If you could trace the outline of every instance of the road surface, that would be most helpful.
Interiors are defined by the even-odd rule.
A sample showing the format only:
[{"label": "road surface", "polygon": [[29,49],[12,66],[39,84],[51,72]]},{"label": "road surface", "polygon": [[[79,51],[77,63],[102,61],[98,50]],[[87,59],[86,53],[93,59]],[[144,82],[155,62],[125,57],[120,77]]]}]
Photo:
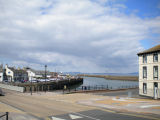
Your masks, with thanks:
[{"label": "road surface", "polygon": [[[6,92],[6,96],[1,96],[0,98],[0,102],[6,104],[26,113],[28,116],[32,116],[36,119],[43,120],[70,120],[74,119],[81,120],[136,120],[145,120],[154,119],[153,117],[142,115],[125,112],[124,111],[120,112],[112,111],[114,110],[103,109],[95,107],[82,105],[77,103],[75,99],[85,99],[82,97],[86,96],[90,97],[90,95],[89,94],[85,95],[81,94],[67,95],[62,95],[56,94],[49,96],[51,95],[45,95],[45,93],[44,92],[43,95],[38,95],[38,93],[34,93],[32,96],[29,94],[19,93],[11,91],[4,91]],[[47,94],[52,94],[50,93],[46,93]],[[159,119],[154,118],[157,120]],[[84,98],[87,99],[89,98]],[[19,120],[21,119],[16,119]]]}]

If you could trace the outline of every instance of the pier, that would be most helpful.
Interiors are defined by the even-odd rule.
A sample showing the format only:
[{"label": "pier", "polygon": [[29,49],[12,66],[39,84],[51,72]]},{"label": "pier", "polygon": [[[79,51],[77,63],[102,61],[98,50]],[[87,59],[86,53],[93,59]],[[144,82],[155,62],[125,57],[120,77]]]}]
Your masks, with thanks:
[{"label": "pier", "polygon": [[72,86],[75,85],[84,83],[83,82],[83,78],[73,78],[69,79],[70,78],[66,79],[52,81],[36,82],[18,83],[12,83],[12,85],[22,87],[24,88],[24,92],[28,92],[33,91],[33,92],[40,91],[51,91],[55,90],[64,89],[64,85],[65,87],[66,85],[67,89]]}]

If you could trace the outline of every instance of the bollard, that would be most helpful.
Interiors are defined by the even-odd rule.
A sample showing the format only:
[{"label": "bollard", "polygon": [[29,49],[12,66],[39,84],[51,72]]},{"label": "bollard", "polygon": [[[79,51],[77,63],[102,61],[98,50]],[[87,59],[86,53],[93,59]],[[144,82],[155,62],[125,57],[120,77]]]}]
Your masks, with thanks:
[{"label": "bollard", "polygon": [[63,93],[64,95],[64,92],[67,88],[66,84],[65,86],[64,84]]},{"label": "bollard", "polygon": [[8,120],[8,116],[9,112],[6,112],[6,120]]}]

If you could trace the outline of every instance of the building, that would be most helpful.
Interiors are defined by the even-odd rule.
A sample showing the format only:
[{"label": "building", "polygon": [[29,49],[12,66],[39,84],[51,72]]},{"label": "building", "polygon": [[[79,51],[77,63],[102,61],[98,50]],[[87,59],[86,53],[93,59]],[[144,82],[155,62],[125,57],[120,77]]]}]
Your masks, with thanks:
[{"label": "building", "polygon": [[0,65],[0,82],[4,81],[3,80],[3,65]]},{"label": "building", "polygon": [[35,77],[36,75],[35,71],[30,68],[28,68],[28,67],[24,69],[27,71],[28,75],[28,79],[29,81],[34,80],[37,78]]},{"label": "building", "polygon": [[154,47],[144,51],[137,54],[139,58],[139,94],[145,96],[153,97],[155,99],[160,98],[160,45],[158,45]]},{"label": "building", "polygon": [[[36,70],[29,68],[25,68],[28,74],[29,81],[38,79],[45,78],[45,71],[40,70]],[[51,77],[51,75],[49,71],[46,71],[46,77],[49,78]]]},{"label": "building", "polygon": [[56,72],[50,72],[51,78],[57,78],[58,77],[58,73]]},{"label": "building", "polygon": [[5,66],[5,71],[7,78],[7,80],[10,82],[14,82],[19,81],[20,82],[29,80],[28,79],[28,74],[26,70],[18,68],[17,70],[15,67],[8,67],[8,65]]}]

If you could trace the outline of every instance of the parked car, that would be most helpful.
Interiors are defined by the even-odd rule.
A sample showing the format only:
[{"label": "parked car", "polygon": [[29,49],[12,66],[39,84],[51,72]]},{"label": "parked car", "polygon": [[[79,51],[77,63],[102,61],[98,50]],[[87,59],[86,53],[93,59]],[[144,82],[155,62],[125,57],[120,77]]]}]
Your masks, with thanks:
[{"label": "parked car", "polygon": [[24,83],[28,81],[29,80],[21,80],[22,83]]},{"label": "parked car", "polygon": [[8,80],[3,80],[4,82],[8,82]]}]

